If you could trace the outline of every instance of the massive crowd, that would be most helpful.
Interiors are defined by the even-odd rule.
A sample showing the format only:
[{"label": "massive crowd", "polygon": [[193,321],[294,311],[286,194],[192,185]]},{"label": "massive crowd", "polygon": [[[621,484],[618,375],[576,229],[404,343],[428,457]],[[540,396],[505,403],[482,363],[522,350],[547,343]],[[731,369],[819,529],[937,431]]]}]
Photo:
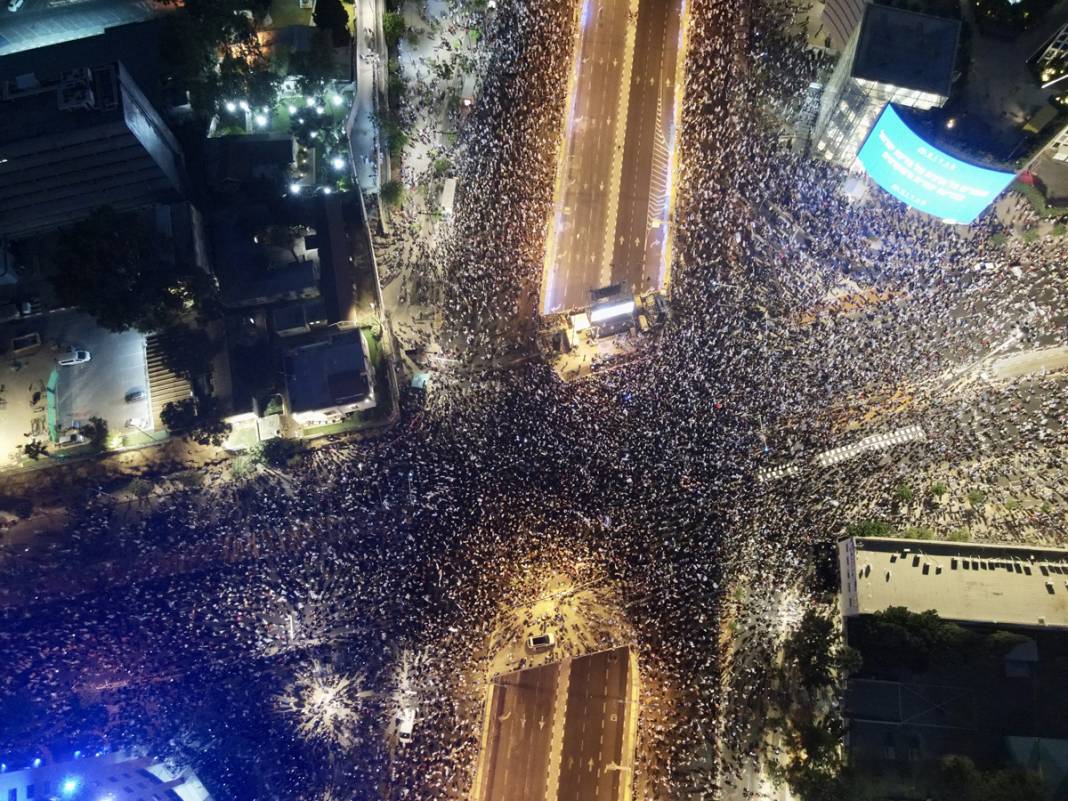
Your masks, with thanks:
[{"label": "massive crowd", "polygon": [[[727,591],[743,575],[763,602],[804,584],[810,548],[843,530],[844,500],[894,484],[906,469],[1012,451],[1052,465],[1047,480],[1063,484],[1064,392],[1055,375],[1026,378],[1041,408],[1024,429],[1011,386],[984,387],[985,438],[961,412],[968,370],[1007,339],[1017,348],[1063,343],[1066,270],[1054,240],[994,242],[1002,229],[991,211],[968,230],[928,220],[873,190],[859,202],[842,196],[839,170],[792,151],[768,125],[769,109],[788,109],[822,64],[783,29],[799,8],[786,1],[692,0],[681,157],[682,168],[671,320],[647,345],[655,356],[568,386],[535,359],[504,371],[497,360],[530,338],[575,16],[571,0],[499,1],[479,107],[460,148],[465,196],[449,239],[423,251],[439,259],[426,279],[438,282],[446,342],[458,366],[433,374],[429,391],[405,394],[402,423],[375,439],[316,449],[295,466],[235,482],[209,476],[203,487],[174,487],[121,521],[108,495],[96,492],[46,568],[7,567],[3,590],[12,606],[0,622],[3,753],[27,755],[36,747],[134,746],[193,765],[218,799],[378,796],[442,800],[468,792],[477,760],[488,643],[505,610],[530,601],[554,574],[582,583],[597,575],[620,601],[619,620],[598,617],[586,633],[597,647],[633,641],[649,685],[643,698],[635,778],[652,798],[730,798],[762,753],[758,721],[770,658],[723,659],[720,623],[740,602]],[[929,438],[903,448],[889,465],[863,460],[818,471],[809,456],[850,436],[841,423],[868,415],[872,429],[921,422]],[[402,748],[390,740],[401,658],[419,705],[415,739]],[[844,286],[878,291],[860,311],[835,311],[832,291]],[[747,619],[740,642],[760,655],[774,653],[759,615]],[[759,468],[793,462],[805,468],[784,481],[758,481]],[[886,399],[904,386],[913,402],[890,418]],[[302,694],[325,684],[342,713]],[[93,594],[63,597],[93,576]],[[571,650],[592,644],[565,636]]]}]

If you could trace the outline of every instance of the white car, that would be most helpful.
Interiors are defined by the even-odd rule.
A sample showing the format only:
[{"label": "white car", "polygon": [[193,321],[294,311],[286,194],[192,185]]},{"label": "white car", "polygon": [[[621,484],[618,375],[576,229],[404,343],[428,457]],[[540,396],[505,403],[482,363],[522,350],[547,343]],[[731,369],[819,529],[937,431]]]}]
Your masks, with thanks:
[{"label": "white car", "polygon": [[91,359],[91,355],[89,351],[76,349],[72,349],[58,359],[59,366],[73,366],[88,363]]},{"label": "white car", "polygon": [[8,7],[9,12],[17,12],[21,8],[25,1],[26,0],[9,0],[7,7]]},{"label": "white car", "polygon": [[555,636],[550,632],[546,632],[542,634],[529,637],[527,643],[528,648],[533,651],[540,651],[552,648],[555,644]]}]

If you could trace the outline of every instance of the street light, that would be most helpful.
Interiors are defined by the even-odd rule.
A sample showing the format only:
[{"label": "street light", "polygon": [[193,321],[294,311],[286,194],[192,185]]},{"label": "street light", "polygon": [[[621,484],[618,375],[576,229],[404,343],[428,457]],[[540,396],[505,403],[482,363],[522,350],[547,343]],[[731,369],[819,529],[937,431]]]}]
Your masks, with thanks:
[{"label": "street light", "polygon": [[227,112],[232,113],[236,111],[237,105],[232,101],[226,101],[225,106]]},{"label": "street light", "polygon": [[289,190],[291,194],[295,195],[299,195],[302,187],[299,183],[294,183],[289,184]]},{"label": "street light", "polygon": [[268,120],[265,115],[259,114],[261,115],[256,115],[255,120],[257,126],[262,127],[266,127]]},{"label": "street light", "polygon": [[339,171],[344,169],[345,165],[345,160],[340,156],[336,156],[332,159],[331,163],[334,169]]}]

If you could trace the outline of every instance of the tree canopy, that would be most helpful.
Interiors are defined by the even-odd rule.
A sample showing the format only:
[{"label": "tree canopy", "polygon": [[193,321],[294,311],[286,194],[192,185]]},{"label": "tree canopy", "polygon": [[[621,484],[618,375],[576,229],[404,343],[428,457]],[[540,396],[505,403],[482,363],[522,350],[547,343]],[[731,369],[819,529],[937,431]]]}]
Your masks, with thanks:
[{"label": "tree canopy", "polygon": [[314,23],[319,28],[330,32],[335,47],[343,47],[349,43],[350,37],[348,30],[348,14],[339,0],[317,0],[313,16]]},{"label": "tree canopy", "polygon": [[835,655],[837,636],[833,622],[827,617],[812,609],[807,609],[804,614],[797,630],[786,642],[784,648],[784,658],[798,673],[801,685],[809,690],[830,685],[834,679]]},{"label": "tree canopy", "polygon": [[177,324],[167,328],[159,338],[162,358],[166,366],[173,372],[190,380],[210,372],[212,359],[219,352],[220,346],[206,331],[183,324]]},{"label": "tree canopy", "polygon": [[254,107],[271,105],[278,78],[271,70],[256,36],[254,20],[244,12],[249,9],[255,18],[263,17],[269,7],[269,0],[163,0],[181,7],[166,16],[163,55],[190,89],[192,104],[197,111],[206,114],[214,113],[221,99],[246,99]]},{"label": "tree canopy", "polygon": [[86,219],[58,231],[51,280],[58,299],[64,305],[76,307],[95,317],[101,326],[115,332],[133,329],[149,332],[163,327],[191,301],[191,283],[181,266],[169,261],[155,231],[136,215],[123,216],[110,207],[100,207]]},{"label": "tree canopy", "polygon": [[221,446],[231,431],[231,426],[221,419],[215,400],[209,397],[199,401],[193,398],[186,398],[166,404],[160,414],[164,426],[173,433],[182,435],[184,439],[203,445]]}]

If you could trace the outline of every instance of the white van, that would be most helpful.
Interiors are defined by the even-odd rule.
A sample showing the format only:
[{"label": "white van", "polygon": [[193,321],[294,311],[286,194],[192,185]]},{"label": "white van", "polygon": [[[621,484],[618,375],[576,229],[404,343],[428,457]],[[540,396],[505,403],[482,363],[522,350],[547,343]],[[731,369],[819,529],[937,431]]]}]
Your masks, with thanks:
[{"label": "white van", "polygon": [[402,708],[395,721],[398,740],[403,743],[411,742],[416,714],[415,706],[409,706]]}]

